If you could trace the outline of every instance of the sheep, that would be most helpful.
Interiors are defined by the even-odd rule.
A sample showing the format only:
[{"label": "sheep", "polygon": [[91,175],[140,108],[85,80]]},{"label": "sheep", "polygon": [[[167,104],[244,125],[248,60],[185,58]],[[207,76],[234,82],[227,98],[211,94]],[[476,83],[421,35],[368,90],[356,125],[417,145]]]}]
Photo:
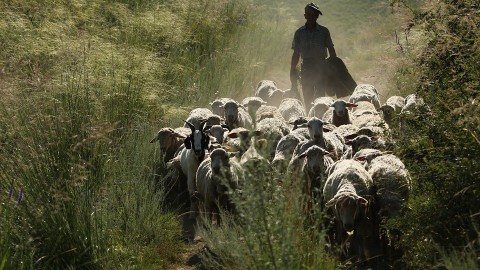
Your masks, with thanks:
[{"label": "sheep", "polygon": [[303,163],[300,170],[304,178],[303,187],[303,191],[308,197],[319,191],[321,192],[326,179],[326,168],[332,164],[333,164],[333,160],[328,156],[330,153],[324,149],[316,145],[311,145],[308,149],[298,156],[299,159],[304,159]]},{"label": "sheep", "polygon": [[[411,190],[411,179],[408,171],[399,158],[391,154],[385,154],[372,158],[368,163],[367,169],[371,176],[375,187],[374,202],[372,209],[377,227],[382,219],[389,219],[397,217],[402,210]],[[393,262],[396,258],[395,254],[401,254],[402,250],[397,250],[397,241],[400,236],[400,232],[388,229],[379,231],[379,226],[377,229],[380,236],[384,256],[388,262]],[[362,159],[361,155],[358,159]]]},{"label": "sheep", "polygon": [[206,122],[202,122],[198,130],[194,125],[187,121],[185,121],[187,125],[191,128],[191,133],[188,137],[184,139],[184,143],[185,147],[179,154],[181,168],[183,173],[187,178],[187,186],[190,197],[191,207],[191,212],[192,210],[191,218],[194,214],[193,213],[196,209],[195,188],[195,182],[196,172],[200,163],[204,159],[206,154],[206,150],[209,148],[210,140],[209,136],[202,131]]},{"label": "sheep", "polygon": [[[196,129],[199,129],[201,122],[205,121],[206,120],[211,116],[213,115],[212,111],[206,108],[194,108],[190,113],[187,119],[186,118],[186,122],[191,123]],[[185,123],[184,127],[188,127],[190,126],[186,123]]]},{"label": "sheep", "polygon": [[383,119],[390,125],[392,124],[394,119],[396,115],[400,113],[405,103],[405,98],[404,98],[400,96],[392,96],[387,99],[387,100],[377,111],[381,111],[383,115]]},{"label": "sheep", "polygon": [[262,98],[265,102],[266,101],[269,99],[271,92],[272,92],[277,89],[276,83],[274,81],[268,80],[262,80],[258,82],[255,93],[255,96]]},{"label": "sheep", "polygon": [[350,139],[349,139],[344,143],[349,146],[343,154],[342,159],[351,159],[359,150],[367,148],[372,148],[372,142],[376,139],[375,137],[371,137],[364,135],[359,135],[355,137]]},{"label": "sheep", "polygon": [[267,118],[262,120],[257,123],[256,130],[261,132],[262,134],[260,137],[267,140],[267,144],[265,145],[266,149],[262,149],[264,152],[269,154],[270,156],[269,160],[273,159],[275,153],[275,149],[278,143],[283,136],[287,135],[290,131],[289,127],[286,122],[280,119],[274,118]]},{"label": "sheep", "polygon": [[356,106],[351,109],[352,114],[350,115],[354,118],[358,117],[365,114],[379,114],[377,110],[373,104],[371,102],[367,101],[359,101],[355,103]]},{"label": "sheep", "polygon": [[372,256],[371,243],[377,236],[370,230],[372,225],[368,209],[369,205],[369,199],[372,194],[373,181],[370,175],[364,167],[358,162],[354,160],[342,160],[333,164],[334,169],[329,168],[329,175],[323,189],[323,199],[328,210],[334,216],[336,227],[336,236],[337,244],[345,247],[348,241],[350,245],[348,249],[342,249],[342,258],[357,255],[359,260],[368,259]]},{"label": "sheep", "polygon": [[300,162],[298,156],[308,149],[311,145],[316,145],[324,149],[326,149],[325,145],[323,125],[324,125],[324,122],[317,118],[313,117],[305,124],[303,124],[307,126],[309,132],[310,140],[301,142],[297,145],[295,149],[288,167],[291,168],[292,173],[296,171],[300,168]]},{"label": "sheep", "polygon": [[404,101],[404,105],[401,110],[401,114],[410,114],[419,110],[419,109],[423,109],[427,112],[431,110],[426,105],[423,99],[415,94],[411,94],[407,96],[406,96]]},{"label": "sheep", "polygon": [[378,92],[376,88],[372,85],[368,84],[358,84],[354,90],[352,94],[349,99],[350,104],[351,103],[356,103],[359,101],[368,101],[372,103],[375,107],[377,110],[381,106]]},{"label": "sheep", "polygon": [[324,122],[327,122],[332,123],[333,121],[333,117],[334,109],[333,107],[329,107],[326,112],[325,112],[321,118]]},{"label": "sheep", "polygon": [[234,153],[230,153],[221,148],[219,148],[212,151],[207,159],[203,160],[199,166],[196,175],[196,183],[197,197],[199,200],[199,207],[200,211],[206,213],[218,224],[220,224],[219,210],[222,208],[233,211],[234,207],[230,201],[228,194],[228,190],[237,190],[243,177],[243,171],[239,164],[231,158],[236,154]]},{"label": "sheep", "polygon": [[283,117],[276,107],[272,106],[264,105],[265,106],[261,106],[257,111],[256,116],[256,122],[258,122],[266,118],[272,118],[283,119]]},{"label": "sheep", "polygon": [[332,131],[333,134],[337,135],[337,137],[341,139],[343,144],[345,144],[346,140],[350,139],[356,136],[359,129],[358,127],[352,124],[348,124],[346,125],[342,125],[335,128]]},{"label": "sheep", "polygon": [[231,102],[228,102],[223,105],[224,110],[224,114],[225,124],[230,128],[228,129],[233,129],[239,127],[251,128],[252,126],[252,119],[243,106],[241,106],[238,102],[234,101],[229,101]]},{"label": "sheep", "polygon": [[352,108],[357,106],[358,105],[348,102],[343,101],[345,100],[337,100],[330,106],[333,107],[332,122],[337,127],[342,125],[351,124],[350,116],[348,111],[347,108]]},{"label": "sheep", "polygon": [[308,129],[306,125],[308,121],[308,119],[304,117],[300,117],[294,121],[289,123],[290,124],[294,126],[291,129],[290,134],[298,136],[300,137],[302,141],[311,139],[310,136]]},{"label": "sheep", "polygon": [[308,114],[309,117],[313,117],[322,118],[325,113],[329,108],[335,101],[332,97],[319,97],[321,98],[317,98],[312,102],[312,106]]},{"label": "sheep", "polygon": [[304,138],[294,134],[288,134],[281,138],[276,147],[274,157],[272,161],[272,166],[280,170],[285,169],[291,159],[293,152],[295,148]]},{"label": "sheep", "polygon": [[285,96],[285,92],[277,88],[277,89],[274,90],[270,92],[268,97],[266,100],[268,105],[277,107],[280,106],[281,103]]},{"label": "sheep", "polygon": [[253,119],[257,118],[256,117],[257,111],[262,105],[266,105],[268,103],[259,97],[247,97],[242,100],[241,105],[247,108],[248,112],[252,118]]},{"label": "sheep", "polygon": [[238,128],[231,130],[227,135],[227,139],[229,139],[224,142],[224,146],[225,145],[233,151],[239,152],[239,155],[242,155],[250,146],[252,136],[260,136],[261,132],[257,130],[253,131],[243,128]]},{"label": "sheep", "polygon": [[297,99],[291,98],[287,98],[282,100],[278,108],[278,110],[281,114],[287,123],[288,122],[292,122],[296,120],[301,117],[305,117],[306,116],[304,107],[301,101]]},{"label": "sheep", "polygon": [[224,123],[224,119],[222,117],[215,114],[211,114],[211,115],[207,117],[206,121],[206,125],[210,126],[217,125],[222,125],[220,124]]},{"label": "sheep", "polygon": [[229,98],[219,98],[213,101],[214,102],[209,103],[212,109],[212,113],[219,116],[223,117],[224,116],[224,112],[223,105],[228,102],[234,101],[233,99]]},{"label": "sheep", "polygon": [[204,130],[205,133],[215,138],[215,142],[219,144],[223,144],[226,132],[229,132],[228,127],[229,126],[223,125],[213,125],[211,126],[206,126]]},{"label": "sheep", "polygon": [[188,136],[171,128],[167,127],[159,130],[154,138],[149,143],[159,142],[161,152],[165,154],[164,157],[164,162],[166,162],[173,158],[176,151],[182,145],[184,140]]}]

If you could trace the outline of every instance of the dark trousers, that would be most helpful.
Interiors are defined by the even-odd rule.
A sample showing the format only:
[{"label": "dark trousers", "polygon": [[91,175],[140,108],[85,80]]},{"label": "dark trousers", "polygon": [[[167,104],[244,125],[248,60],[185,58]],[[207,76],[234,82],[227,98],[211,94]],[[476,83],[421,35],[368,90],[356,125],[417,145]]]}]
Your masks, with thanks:
[{"label": "dark trousers", "polygon": [[308,114],[309,109],[310,109],[315,98],[326,96],[325,89],[326,78],[325,77],[326,61],[318,60],[313,62],[304,60],[302,64],[301,71],[301,78],[302,90],[306,109]]}]

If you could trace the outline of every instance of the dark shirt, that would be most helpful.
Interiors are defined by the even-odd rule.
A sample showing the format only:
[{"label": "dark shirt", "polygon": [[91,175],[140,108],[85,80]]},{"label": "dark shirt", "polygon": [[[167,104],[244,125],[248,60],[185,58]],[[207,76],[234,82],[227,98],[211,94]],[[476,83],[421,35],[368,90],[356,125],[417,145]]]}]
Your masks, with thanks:
[{"label": "dark shirt", "polygon": [[315,28],[311,30],[306,27],[305,25],[301,27],[295,32],[292,44],[292,49],[299,49],[300,55],[304,61],[310,59],[325,59],[327,56],[327,47],[333,47],[333,43],[330,34],[329,30],[325,27],[317,24]]}]

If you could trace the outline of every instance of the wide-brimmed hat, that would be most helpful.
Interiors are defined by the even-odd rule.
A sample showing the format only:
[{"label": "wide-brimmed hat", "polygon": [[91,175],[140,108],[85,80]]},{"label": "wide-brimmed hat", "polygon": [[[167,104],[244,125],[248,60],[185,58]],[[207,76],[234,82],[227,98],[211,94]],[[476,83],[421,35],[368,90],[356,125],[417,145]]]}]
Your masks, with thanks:
[{"label": "wide-brimmed hat", "polygon": [[318,6],[318,5],[312,2],[312,3],[307,4],[305,8],[307,8],[308,7],[313,9],[317,11],[317,13],[318,11],[320,15],[323,15]]}]

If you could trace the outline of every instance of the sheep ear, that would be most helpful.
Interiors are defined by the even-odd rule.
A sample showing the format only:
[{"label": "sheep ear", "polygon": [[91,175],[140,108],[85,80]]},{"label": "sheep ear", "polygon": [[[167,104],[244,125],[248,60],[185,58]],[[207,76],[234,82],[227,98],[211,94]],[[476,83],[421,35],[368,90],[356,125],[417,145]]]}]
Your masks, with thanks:
[{"label": "sheep ear", "polygon": [[231,131],[231,130],[228,125],[223,124],[220,126],[229,130],[227,131]]},{"label": "sheep ear", "polygon": [[184,143],[186,149],[190,149],[192,148],[191,145],[191,141],[190,137],[186,137],[188,138],[185,138]]},{"label": "sheep ear", "polygon": [[367,161],[367,158],[364,156],[360,156],[355,159],[358,161]]},{"label": "sheep ear", "polygon": [[346,107],[351,108],[356,107],[359,105],[352,103],[348,103],[350,102],[346,103]]},{"label": "sheep ear", "polygon": [[335,206],[335,202],[334,198],[330,199],[325,205],[328,209],[329,208],[333,206]]},{"label": "sheep ear", "polygon": [[357,200],[357,201],[360,206],[368,206],[368,200],[366,200],[366,199],[362,197],[358,197]]},{"label": "sheep ear", "polygon": [[158,137],[156,136],[149,142],[152,143],[153,143],[158,140]]},{"label": "sheep ear", "polygon": [[326,126],[322,128],[323,132],[330,132],[333,130],[327,126]]},{"label": "sheep ear", "polygon": [[238,138],[238,133],[236,132],[232,132],[227,135],[229,138]]},{"label": "sheep ear", "polygon": [[345,141],[345,145],[352,145],[352,140],[348,139],[350,140]]},{"label": "sheep ear", "polygon": [[195,128],[194,125],[187,121],[184,121],[189,127],[191,129],[192,133],[195,132]]},{"label": "sheep ear", "polygon": [[352,140],[358,136],[358,134],[356,133],[352,134],[351,134],[344,137],[345,140],[350,140],[348,141]]},{"label": "sheep ear", "polygon": [[308,127],[307,123],[302,123],[304,124],[297,125],[297,128],[301,128]]},{"label": "sheep ear", "polygon": [[370,137],[370,138],[372,142],[376,142],[378,139],[378,137],[374,136]]}]

